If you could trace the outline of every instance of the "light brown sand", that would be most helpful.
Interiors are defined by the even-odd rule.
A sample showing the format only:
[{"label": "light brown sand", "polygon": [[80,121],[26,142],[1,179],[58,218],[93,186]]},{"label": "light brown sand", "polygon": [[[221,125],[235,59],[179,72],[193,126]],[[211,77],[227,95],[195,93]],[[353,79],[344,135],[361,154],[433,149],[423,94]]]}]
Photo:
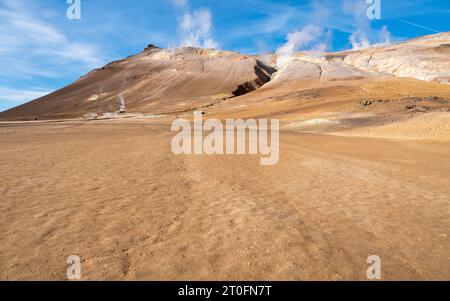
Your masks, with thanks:
[{"label": "light brown sand", "polygon": [[261,167],[257,156],[174,156],[170,150],[171,134],[166,126],[140,122],[98,122],[94,123],[66,122],[49,124],[12,124],[0,126],[0,279],[65,279],[66,257],[73,254],[81,256],[83,279],[207,280],[289,280],[366,279],[366,259],[370,254],[382,257],[382,279],[450,279],[450,142],[348,137],[287,132],[281,132],[281,155],[279,164],[271,167]]}]

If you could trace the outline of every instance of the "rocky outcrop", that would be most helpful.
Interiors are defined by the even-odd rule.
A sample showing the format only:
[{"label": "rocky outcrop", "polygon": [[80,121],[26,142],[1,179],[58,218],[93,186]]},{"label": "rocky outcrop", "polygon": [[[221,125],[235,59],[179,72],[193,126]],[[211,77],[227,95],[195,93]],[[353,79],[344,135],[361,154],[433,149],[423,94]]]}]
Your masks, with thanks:
[{"label": "rocky outcrop", "polygon": [[[247,107],[250,102],[258,104],[279,100],[307,99],[322,100],[339,99],[343,100],[356,99],[360,101],[374,98],[407,96],[425,84],[431,95],[441,95],[435,91],[442,90],[441,84],[450,84],[450,33],[443,33],[390,45],[379,45],[362,50],[320,54],[316,53],[296,53],[286,60],[279,70],[275,69],[277,57],[273,55],[265,58],[226,51],[188,47],[173,49],[162,49],[150,44],[141,54],[110,63],[103,67],[90,72],[72,84],[51,94],[0,114],[0,119],[38,119],[82,117],[87,114],[96,114],[113,113],[121,110],[121,94],[125,103],[127,112],[150,114],[176,114],[215,106],[231,98],[240,98],[222,109]],[[366,107],[374,107],[367,103]],[[424,81],[417,84],[416,80]]]},{"label": "rocky outcrop", "polygon": [[450,83],[450,33],[442,33],[392,45],[375,47],[359,51],[348,52],[344,54],[344,62],[363,70],[375,71],[392,75],[398,77],[408,77],[426,81],[433,81],[446,84]]}]

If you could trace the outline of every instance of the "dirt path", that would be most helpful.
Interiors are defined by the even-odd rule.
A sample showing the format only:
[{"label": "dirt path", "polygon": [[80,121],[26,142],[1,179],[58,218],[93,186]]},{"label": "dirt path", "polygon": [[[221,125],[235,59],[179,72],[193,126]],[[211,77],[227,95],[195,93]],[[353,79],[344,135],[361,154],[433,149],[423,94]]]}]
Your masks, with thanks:
[{"label": "dirt path", "polygon": [[74,254],[81,256],[83,279],[145,279],[149,280],[210,279],[298,280],[303,279],[365,279],[368,255],[378,255],[382,258],[384,279],[450,279],[450,143],[373,139],[290,133],[281,133],[280,163],[272,167],[259,166],[259,156],[174,156],[170,150],[171,133],[161,126],[127,123],[76,124],[30,125],[0,127],[1,146],[0,151],[0,216],[0,279],[65,279],[66,256]]}]

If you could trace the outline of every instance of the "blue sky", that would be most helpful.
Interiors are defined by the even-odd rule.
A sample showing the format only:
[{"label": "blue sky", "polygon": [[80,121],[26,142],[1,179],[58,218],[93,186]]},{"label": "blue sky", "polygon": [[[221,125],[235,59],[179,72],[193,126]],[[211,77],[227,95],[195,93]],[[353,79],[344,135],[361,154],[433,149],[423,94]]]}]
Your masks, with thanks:
[{"label": "blue sky", "polygon": [[[0,0],[0,112],[65,86],[94,68],[102,66],[108,62],[135,54],[143,50],[147,44],[153,43],[161,47],[176,47],[181,45],[210,46],[252,54],[274,52],[285,44],[289,33],[302,32],[311,24],[317,29],[314,36],[304,43],[297,41],[295,48],[299,50],[317,47],[331,51],[350,49],[356,45],[379,43],[389,40],[396,41],[439,32],[450,31],[450,0],[381,0],[381,20],[369,20],[366,16],[367,5],[366,0],[188,0],[81,0],[81,20],[69,20],[65,12],[69,6],[65,0]],[[351,44],[351,37],[357,38]]]}]

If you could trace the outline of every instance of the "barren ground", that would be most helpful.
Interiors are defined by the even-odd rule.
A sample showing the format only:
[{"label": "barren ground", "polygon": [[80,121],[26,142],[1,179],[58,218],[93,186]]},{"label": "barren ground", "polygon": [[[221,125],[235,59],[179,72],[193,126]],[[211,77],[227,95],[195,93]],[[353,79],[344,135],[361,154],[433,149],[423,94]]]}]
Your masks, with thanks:
[{"label": "barren ground", "polygon": [[73,254],[81,256],[83,279],[194,280],[303,280],[366,279],[367,257],[375,254],[382,258],[382,279],[450,279],[450,142],[446,140],[410,140],[281,132],[280,164],[270,167],[259,166],[259,156],[174,156],[169,147],[173,135],[167,126],[135,121],[119,122],[66,122],[59,123],[21,123],[0,125],[0,279],[65,279],[66,257]]}]

